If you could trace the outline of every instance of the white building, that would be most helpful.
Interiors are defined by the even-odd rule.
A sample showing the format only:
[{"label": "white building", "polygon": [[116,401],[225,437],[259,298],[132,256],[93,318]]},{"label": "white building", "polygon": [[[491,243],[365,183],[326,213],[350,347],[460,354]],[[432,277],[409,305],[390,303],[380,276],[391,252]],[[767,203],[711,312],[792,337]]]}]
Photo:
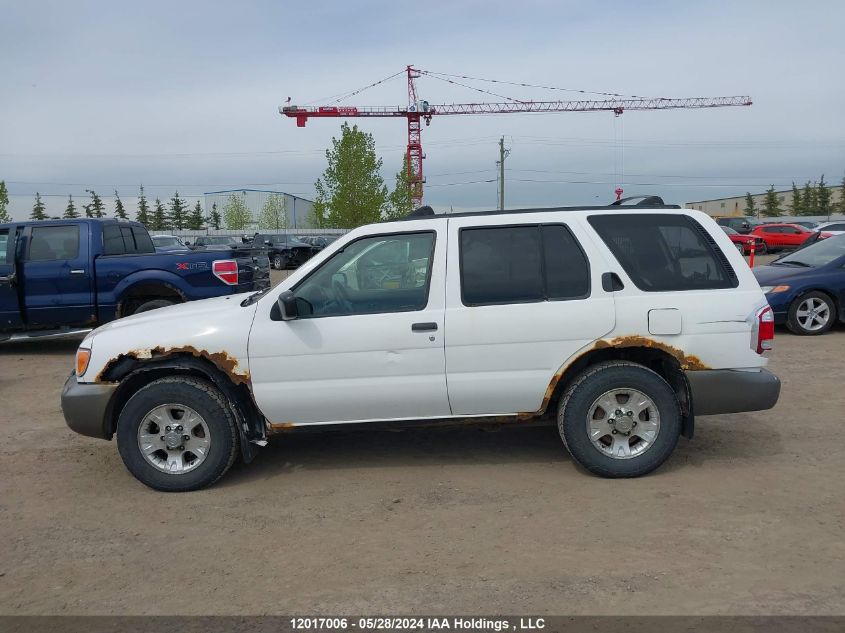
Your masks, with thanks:
[{"label": "white building", "polygon": [[278,196],[282,198],[284,208],[287,218],[287,228],[291,229],[308,228],[313,228],[313,201],[280,191],[245,189],[236,189],[204,193],[206,215],[210,214],[215,203],[218,212],[223,216],[225,208],[233,196],[239,198],[250,212],[253,220],[249,228],[258,230],[258,223],[260,214],[263,207],[271,196]]}]

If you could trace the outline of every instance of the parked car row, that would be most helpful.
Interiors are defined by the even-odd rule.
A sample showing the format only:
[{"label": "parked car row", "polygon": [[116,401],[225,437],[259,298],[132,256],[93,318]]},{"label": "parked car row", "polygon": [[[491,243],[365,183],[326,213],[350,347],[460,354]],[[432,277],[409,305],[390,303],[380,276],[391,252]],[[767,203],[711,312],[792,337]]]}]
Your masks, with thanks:
[{"label": "parked car row", "polygon": [[[723,217],[716,220],[741,251],[748,255],[752,242],[756,253],[774,252],[786,249],[796,249],[806,244],[838,234],[845,233],[845,221],[820,223],[809,221],[773,222],[762,222],[754,218],[746,217]],[[753,242],[746,240],[743,236],[750,236],[754,238]]]},{"label": "parked car row", "polygon": [[255,233],[253,237],[223,236],[201,236],[196,238],[193,243],[173,235],[156,235],[151,237],[157,253],[185,252],[191,250],[224,250],[234,248],[252,247],[267,250],[271,266],[278,269],[296,268],[337,239],[338,236],[312,235],[308,236],[300,235]]}]

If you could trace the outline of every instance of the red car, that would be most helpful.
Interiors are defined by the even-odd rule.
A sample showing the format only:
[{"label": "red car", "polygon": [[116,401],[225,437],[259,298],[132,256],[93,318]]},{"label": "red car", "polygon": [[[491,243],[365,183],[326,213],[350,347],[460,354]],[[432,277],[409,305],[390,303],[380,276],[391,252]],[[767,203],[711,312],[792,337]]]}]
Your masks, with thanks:
[{"label": "red car", "polygon": [[[783,223],[774,223],[770,224],[757,225],[752,231],[750,235],[760,237],[764,241],[769,251],[782,249],[786,248],[793,249],[800,247],[808,238],[816,236],[816,232],[797,224]],[[817,238],[822,239],[830,237],[831,233],[822,232]]]},{"label": "red car", "polygon": [[739,251],[744,255],[750,254],[752,245],[754,246],[756,255],[766,253],[768,249],[766,243],[761,237],[749,234],[742,234],[727,226],[720,225],[720,228],[727,234],[729,238],[736,246]]}]

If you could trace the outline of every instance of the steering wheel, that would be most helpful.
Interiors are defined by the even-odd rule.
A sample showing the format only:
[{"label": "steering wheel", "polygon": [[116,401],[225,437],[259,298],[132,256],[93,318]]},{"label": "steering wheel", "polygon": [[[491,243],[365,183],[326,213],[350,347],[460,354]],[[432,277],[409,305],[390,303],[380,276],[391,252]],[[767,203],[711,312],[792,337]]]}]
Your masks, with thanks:
[{"label": "steering wheel", "polygon": [[353,305],[350,299],[347,287],[337,280],[332,280],[332,289],[335,295],[335,300],[343,307],[346,312],[351,313],[353,309]]}]

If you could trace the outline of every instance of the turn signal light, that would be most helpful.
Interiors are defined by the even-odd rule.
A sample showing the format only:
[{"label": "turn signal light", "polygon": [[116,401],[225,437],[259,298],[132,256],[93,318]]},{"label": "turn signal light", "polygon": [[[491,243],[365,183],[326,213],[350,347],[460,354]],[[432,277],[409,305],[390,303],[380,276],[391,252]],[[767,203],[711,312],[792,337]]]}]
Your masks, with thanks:
[{"label": "turn signal light", "polygon": [[228,285],[238,285],[238,266],[236,260],[215,260],[212,265],[213,274],[224,283]]},{"label": "turn signal light", "polygon": [[82,376],[87,369],[91,354],[91,349],[78,348],[76,355],[75,370],[77,376]]}]

